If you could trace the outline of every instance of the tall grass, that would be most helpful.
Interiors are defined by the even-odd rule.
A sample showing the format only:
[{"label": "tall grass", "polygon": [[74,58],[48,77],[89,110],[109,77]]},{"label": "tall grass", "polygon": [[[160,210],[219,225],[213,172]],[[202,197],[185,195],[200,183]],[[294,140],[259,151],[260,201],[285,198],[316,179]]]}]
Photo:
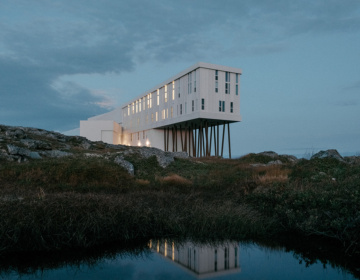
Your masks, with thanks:
[{"label": "tall grass", "polygon": [[[21,251],[60,250],[75,248],[86,248],[114,241],[171,237],[188,237],[199,239],[273,238],[286,234],[323,237],[338,243],[348,255],[359,255],[360,217],[360,166],[348,165],[330,160],[301,161],[297,164],[254,166],[248,164],[258,161],[257,157],[248,156],[244,159],[224,160],[218,158],[182,159],[176,160],[165,169],[158,166],[155,156],[145,160],[138,158],[128,158],[135,166],[135,178],[128,175],[124,169],[109,161],[103,159],[82,157],[35,161],[23,164],[3,163],[0,167],[0,240],[0,253]],[[260,161],[270,160],[262,157]]]}]

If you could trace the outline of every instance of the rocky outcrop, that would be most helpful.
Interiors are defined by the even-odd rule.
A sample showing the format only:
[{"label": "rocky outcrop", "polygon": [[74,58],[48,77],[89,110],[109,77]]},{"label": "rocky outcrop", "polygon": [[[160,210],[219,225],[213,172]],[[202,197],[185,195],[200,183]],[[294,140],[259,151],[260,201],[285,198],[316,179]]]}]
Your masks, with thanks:
[{"label": "rocky outcrop", "polygon": [[112,160],[117,164],[127,170],[129,174],[134,175],[134,167],[128,158],[142,158],[146,159],[152,156],[155,156],[160,166],[164,168],[173,162],[175,158],[188,158],[187,152],[165,152],[157,148],[141,147],[132,147],[121,145],[114,145],[101,142],[92,142],[83,137],[77,136],[66,136],[59,133],[33,128],[4,126],[0,124],[0,160],[24,162],[31,160],[39,160],[47,158],[75,157],[80,156],[102,158],[106,160]]},{"label": "rocky outcrop", "polygon": [[330,150],[322,151],[321,151],[315,154],[311,157],[311,159],[320,158],[333,158],[338,160],[342,162],[345,162],[344,158],[339,154],[337,150],[333,149],[328,149]]}]

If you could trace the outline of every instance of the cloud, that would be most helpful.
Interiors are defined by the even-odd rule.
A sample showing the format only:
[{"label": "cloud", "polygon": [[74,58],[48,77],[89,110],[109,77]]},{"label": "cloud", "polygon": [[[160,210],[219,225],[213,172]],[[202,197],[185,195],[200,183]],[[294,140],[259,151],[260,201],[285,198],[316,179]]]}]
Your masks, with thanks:
[{"label": "cloud", "polygon": [[64,75],[87,74],[96,73],[101,74],[113,72],[119,74],[134,70],[139,65],[148,61],[167,63],[187,61],[191,64],[204,58],[220,56],[244,55],[251,54],[256,55],[282,51],[287,48],[287,37],[305,33],[338,32],[358,32],[360,2],[356,0],[334,1],[274,1],[200,0],[119,1],[111,0],[47,1],[3,0],[0,5],[0,90],[1,97],[0,108],[0,122],[19,124],[33,124],[40,127],[59,129],[77,123],[79,119],[104,111],[104,105],[111,104],[106,93],[97,94],[91,89],[83,88],[73,83],[54,88],[53,83]]}]

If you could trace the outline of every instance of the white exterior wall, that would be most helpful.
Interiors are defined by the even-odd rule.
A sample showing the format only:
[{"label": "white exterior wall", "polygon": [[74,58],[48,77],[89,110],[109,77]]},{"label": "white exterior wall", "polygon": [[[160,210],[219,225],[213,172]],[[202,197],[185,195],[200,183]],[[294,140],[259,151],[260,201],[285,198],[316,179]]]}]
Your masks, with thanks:
[{"label": "white exterior wall", "polygon": [[80,121],[80,136],[86,137],[88,139],[92,141],[102,141],[106,143],[113,144],[122,144],[121,133],[121,126],[117,123],[111,120],[89,120],[87,121]]},{"label": "white exterior wall", "polygon": [[[185,128],[190,122],[198,126],[201,120],[206,120],[207,125],[217,125],[241,121],[240,108],[240,81],[241,69],[205,63],[200,62],[158,85],[126,104],[108,113],[90,118],[86,121],[80,121],[80,135],[94,141],[103,141],[109,143],[137,146],[149,146],[164,149],[164,129],[171,127]],[[170,140],[168,150],[182,150],[180,139],[181,135],[179,130],[174,138],[171,130],[168,139]],[[230,73],[230,92],[225,94],[225,78],[226,72]],[[215,91],[215,74],[218,70],[218,92]],[[219,111],[219,101],[225,102],[225,111]],[[230,109],[230,103],[234,105],[231,113]],[[238,94],[236,94],[236,86],[238,86]],[[202,100],[204,100],[204,108],[202,108]],[[113,122],[120,124],[118,128]],[[177,139],[177,145],[172,140]],[[189,141],[187,145],[189,152]],[[238,76],[238,82],[235,81]]]}]

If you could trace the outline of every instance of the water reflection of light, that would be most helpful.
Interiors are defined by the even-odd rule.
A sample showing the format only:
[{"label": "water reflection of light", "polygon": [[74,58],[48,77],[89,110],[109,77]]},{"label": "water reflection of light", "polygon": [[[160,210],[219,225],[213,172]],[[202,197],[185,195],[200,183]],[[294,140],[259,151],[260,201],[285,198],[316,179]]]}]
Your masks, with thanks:
[{"label": "water reflection of light", "polygon": [[170,248],[167,240],[162,241],[158,240],[155,249],[153,242],[149,242],[149,248],[155,251],[166,259],[188,271],[190,273],[199,276],[201,275],[201,278],[231,274],[240,272],[239,257],[239,244],[236,242],[227,242],[213,246],[206,244],[197,244],[190,242],[181,243],[176,245],[173,241]]}]

